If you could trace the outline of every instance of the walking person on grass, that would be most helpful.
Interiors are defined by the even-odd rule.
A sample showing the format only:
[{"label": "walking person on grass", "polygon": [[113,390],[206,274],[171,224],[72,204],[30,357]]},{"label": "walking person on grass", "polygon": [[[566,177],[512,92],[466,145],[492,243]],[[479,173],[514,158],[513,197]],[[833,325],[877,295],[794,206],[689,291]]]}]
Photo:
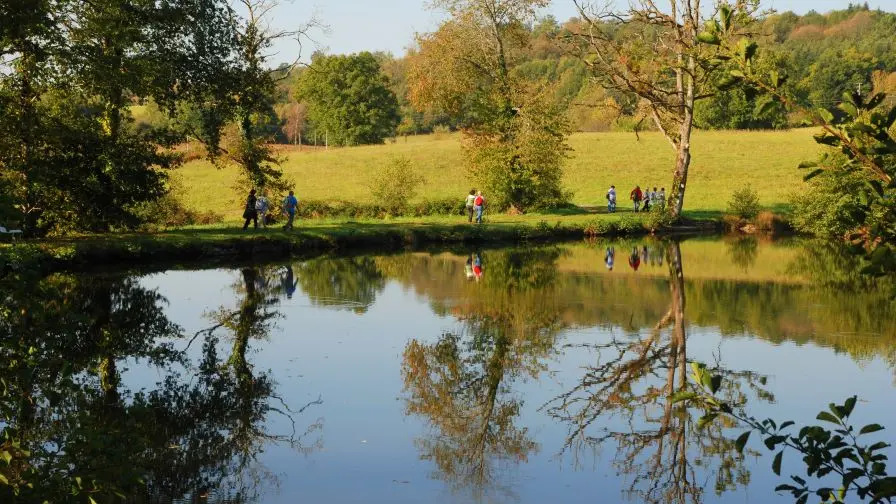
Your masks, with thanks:
[{"label": "walking person on grass", "polygon": [[258,197],[255,204],[255,208],[261,223],[262,228],[266,228],[267,224],[267,215],[269,208],[269,202],[266,196],[266,191],[263,189],[260,197]]},{"label": "walking person on grass", "polygon": [[483,212],[486,201],[482,193],[482,191],[478,191],[474,200],[474,210],[476,214],[476,220],[477,224],[482,224]]},{"label": "walking person on grass", "polygon": [[258,214],[256,208],[257,199],[256,196],[256,190],[252,189],[249,193],[243,214],[245,221],[243,228],[243,230],[247,230],[249,223],[254,221],[254,228],[258,229]]},{"label": "walking person on grass", "polygon": [[608,212],[613,214],[616,210],[617,195],[616,190],[614,185],[611,185],[606,195]]},{"label": "walking person on grass", "polygon": [[634,211],[636,214],[639,210],[643,194],[639,186],[635,185],[637,186],[632,190],[630,194],[630,198],[633,202],[634,207]]},{"label": "walking person on grass", "polygon": [[469,223],[473,223],[474,209],[474,202],[476,198],[476,189],[471,189],[465,200],[465,208]]},{"label": "walking person on grass", "polygon": [[283,201],[283,211],[287,217],[287,221],[283,228],[284,230],[293,229],[293,225],[297,209],[298,201],[291,189],[288,195]]}]

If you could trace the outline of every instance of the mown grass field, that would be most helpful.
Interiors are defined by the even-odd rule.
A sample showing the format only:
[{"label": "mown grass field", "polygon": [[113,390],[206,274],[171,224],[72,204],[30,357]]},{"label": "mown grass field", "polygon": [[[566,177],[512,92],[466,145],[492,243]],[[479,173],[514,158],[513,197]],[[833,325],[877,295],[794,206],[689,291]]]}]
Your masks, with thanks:
[{"label": "mown grass field", "polygon": [[[693,138],[693,161],[685,209],[693,215],[716,215],[724,211],[734,190],[748,184],[756,189],[764,206],[777,212],[785,209],[792,193],[802,186],[802,173],[796,167],[802,161],[816,158],[819,148],[812,139],[812,128],[780,132],[724,131],[699,131]],[[426,180],[416,199],[462,197],[478,182],[469,176],[464,167],[459,135],[409,137],[393,144],[284,153],[283,169],[296,183],[298,198],[309,200],[346,200],[360,202],[372,201],[369,185],[375,171],[394,156],[408,156]],[[620,208],[627,208],[627,193],[636,184],[669,188],[674,155],[671,145],[658,132],[641,133],[639,140],[633,133],[579,133],[572,136],[570,142],[572,149],[564,174],[564,186],[574,193],[573,203],[586,206],[603,206],[606,189],[613,183],[620,192]],[[229,222],[239,219],[244,195],[235,191],[236,173],[234,169],[218,170],[205,161],[192,161],[179,169],[183,200],[190,209],[219,213]]]}]

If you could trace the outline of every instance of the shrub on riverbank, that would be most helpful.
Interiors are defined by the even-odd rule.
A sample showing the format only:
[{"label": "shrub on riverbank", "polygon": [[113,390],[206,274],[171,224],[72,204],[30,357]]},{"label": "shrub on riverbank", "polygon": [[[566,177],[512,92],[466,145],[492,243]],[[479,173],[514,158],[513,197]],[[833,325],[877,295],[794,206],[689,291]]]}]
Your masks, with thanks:
[{"label": "shrub on riverbank", "polygon": [[422,217],[433,216],[464,215],[464,203],[463,199],[444,198],[442,199],[429,199],[399,206],[376,203],[361,203],[352,201],[336,200],[323,201],[319,200],[300,201],[297,214],[299,218],[339,218],[380,219],[388,217]]}]

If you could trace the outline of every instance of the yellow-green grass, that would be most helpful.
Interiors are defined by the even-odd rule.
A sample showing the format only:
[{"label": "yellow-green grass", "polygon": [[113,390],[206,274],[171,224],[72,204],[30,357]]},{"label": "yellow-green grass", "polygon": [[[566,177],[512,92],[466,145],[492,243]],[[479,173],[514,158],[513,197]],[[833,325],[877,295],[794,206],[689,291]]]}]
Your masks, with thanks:
[{"label": "yellow-green grass", "polygon": [[[792,193],[802,186],[802,173],[796,167],[802,161],[816,158],[819,149],[812,138],[812,130],[802,129],[781,132],[729,131],[698,131],[692,141],[693,156],[685,207],[693,215],[722,213],[734,190],[749,184],[759,193],[761,204],[769,209],[780,210],[786,207]],[[393,144],[284,153],[283,171],[296,182],[299,199],[372,202],[369,185],[376,170],[394,156],[408,156],[426,180],[416,199],[462,198],[478,182],[465,171],[459,135],[455,135],[409,137]],[[620,208],[628,208],[628,192],[635,184],[669,188],[675,153],[666,139],[658,133],[648,132],[637,137],[632,133],[577,133],[569,139],[572,150],[564,171],[564,187],[573,192],[573,202],[579,205],[603,206],[606,189],[613,183],[620,194]],[[237,175],[234,169],[218,170],[205,161],[193,161],[181,168],[178,175],[182,182],[184,201],[190,209],[219,213],[229,222],[238,220],[244,196],[235,191]]]}]

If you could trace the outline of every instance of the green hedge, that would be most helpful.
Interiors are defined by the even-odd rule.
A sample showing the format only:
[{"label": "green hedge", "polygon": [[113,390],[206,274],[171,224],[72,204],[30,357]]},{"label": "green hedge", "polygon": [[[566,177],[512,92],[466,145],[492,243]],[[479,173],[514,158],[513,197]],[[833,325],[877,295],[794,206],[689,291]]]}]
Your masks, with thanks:
[{"label": "green hedge", "polygon": [[297,217],[304,218],[383,218],[388,216],[395,217],[418,217],[440,215],[464,215],[464,201],[451,198],[445,199],[426,200],[407,204],[396,212],[395,208],[389,209],[381,205],[338,200],[322,201],[300,201],[298,208]]}]

